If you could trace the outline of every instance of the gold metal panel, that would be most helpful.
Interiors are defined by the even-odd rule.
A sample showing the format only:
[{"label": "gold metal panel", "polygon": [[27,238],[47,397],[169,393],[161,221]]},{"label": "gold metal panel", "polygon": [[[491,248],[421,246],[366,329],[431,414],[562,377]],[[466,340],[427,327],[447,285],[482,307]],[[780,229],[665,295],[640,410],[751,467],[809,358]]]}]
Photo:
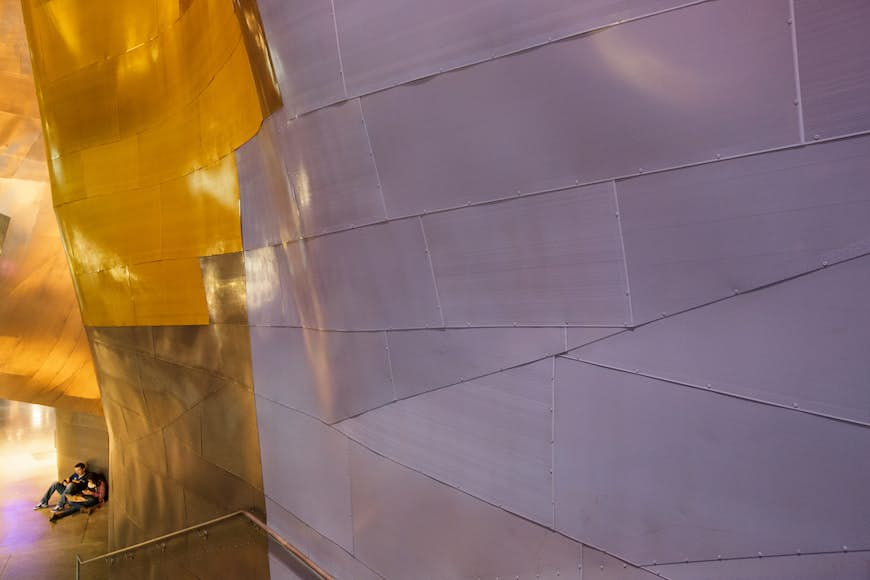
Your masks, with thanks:
[{"label": "gold metal panel", "polygon": [[96,272],[77,272],[74,279],[78,292],[84,324],[112,326],[130,325],[135,323],[131,289],[128,270],[125,265]]},{"label": "gold metal panel", "polygon": [[200,259],[210,319],[211,323],[236,324],[247,324],[248,320],[247,314],[245,254],[241,252],[205,257]]},{"label": "gold metal panel", "polygon": [[210,326],[164,326],[153,329],[154,335],[155,351],[158,357],[175,361],[184,365],[204,369],[242,384],[252,389],[250,337],[248,327],[241,325],[214,325]]},{"label": "gold metal panel", "polygon": [[89,148],[84,150],[81,155],[84,182],[87,195],[93,197],[129,190],[136,188],[139,182],[138,167],[139,154],[137,137],[133,136],[106,145]]},{"label": "gold metal panel", "polygon": [[208,324],[208,312],[198,258],[187,258],[176,260],[165,260],[129,266],[130,276],[135,314],[135,320],[128,321],[124,324],[149,325],[158,325],[170,320],[182,325],[193,325]]},{"label": "gold metal panel", "polygon": [[48,160],[49,175],[52,183],[62,183],[63,187],[55,187],[52,192],[54,204],[59,205],[86,197],[84,174],[81,152],[72,152]]}]

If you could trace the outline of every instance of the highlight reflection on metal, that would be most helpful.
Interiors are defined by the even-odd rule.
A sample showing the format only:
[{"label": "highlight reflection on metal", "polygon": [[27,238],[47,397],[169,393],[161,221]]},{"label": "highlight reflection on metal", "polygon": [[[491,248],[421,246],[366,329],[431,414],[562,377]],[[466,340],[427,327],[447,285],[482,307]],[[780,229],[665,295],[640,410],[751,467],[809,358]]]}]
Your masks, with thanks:
[{"label": "highlight reflection on metal", "polygon": [[0,397],[94,413],[100,413],[99,393],[85,334],[52,208],[43,140],[20,3],[16,0],[0,0]]},{"label": "highlight reflection on metal", "polygon": [[[86,325],[205,324],[209,320],[198,257],[241,250],[236,166],[232,151],[256,132],[263,118],[281,102],[253,3],[233,4],[230,0],[175,3],[152,1],[90,4],[86,7],[64,0],[24,3],[49,152],[55,206],[68,251]],[[93,27],[111,21],[96,35]]]},{"label": "highlight reflection on metal", "polygon": [[[870,15],[863,1],[781,0],[590,2],[512,0],[469,7],[467,2],[259,0],[278,79],[289,101],[238,154],[254,382],[270,524],[308,541],[326,569],[352,577],[371,571],[385,577],[571,577],[652,578],[651,572],[629,565],[733,558],[714,573],[791,577],[792,562],[758,559],[758,554],[869,545],[870,469],[858,458],[870,452],[866,384],[870,277],[870,196],[866,187],[870,137],[867,133],[866,60],[861,24]],[[686,577],[707,566],[672,564],[665,572]],[[805,121],[833,140],[803,142]],[[852,571],[868,560],[840,555],[841,567]]]}]

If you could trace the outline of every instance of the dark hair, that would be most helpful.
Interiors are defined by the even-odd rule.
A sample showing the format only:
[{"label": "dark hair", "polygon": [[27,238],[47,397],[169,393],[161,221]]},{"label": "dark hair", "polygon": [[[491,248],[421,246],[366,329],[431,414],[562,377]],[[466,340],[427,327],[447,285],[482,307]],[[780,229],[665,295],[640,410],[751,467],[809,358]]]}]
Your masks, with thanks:
[{"label": "dark hair", "polygon": [[86,465],[84,463],[80,462],[78,463],[77,463],[73,466],[76,468],[86,469]]}]

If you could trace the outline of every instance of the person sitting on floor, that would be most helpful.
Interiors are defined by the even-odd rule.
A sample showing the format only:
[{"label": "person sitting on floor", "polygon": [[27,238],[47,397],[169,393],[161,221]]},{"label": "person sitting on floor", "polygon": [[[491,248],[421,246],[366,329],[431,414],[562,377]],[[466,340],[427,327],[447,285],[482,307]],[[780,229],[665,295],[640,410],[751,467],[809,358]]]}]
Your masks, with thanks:
[{"label": "person sitting on floor", "polygon": [[55,522],[60,519],[76,513],[85,508],[95,507],[103,504],[107,498],[107,486],[105,478],[98,474],[89,474],[87,479],[86,488],[82,490],[80,495],[66,495],[70,507],[64,511],[53,513],[50,519],[51,522]]},{"label": "person sitting on floor", "polygon": [[40,501],[34,508],[36,510],[47,508],[50,499],[54,492],[60,493],[59,502],[53,510],[55,512],[63,511],[66,503],[66,495],[80,492],[83,487],[83,482],[87,474],[85,463],[80,462],[75,464],[74,471],[75,472],[61,482],[54,482],[48,489]]}]

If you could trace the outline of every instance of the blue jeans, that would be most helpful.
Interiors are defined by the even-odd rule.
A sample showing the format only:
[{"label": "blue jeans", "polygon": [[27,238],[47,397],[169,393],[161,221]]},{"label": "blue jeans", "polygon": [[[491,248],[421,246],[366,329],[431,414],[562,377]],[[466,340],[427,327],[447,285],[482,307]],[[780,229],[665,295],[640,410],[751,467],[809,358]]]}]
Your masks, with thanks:
[{"label": "blue jeans", "polygon": [[48,489],[42,498],[40,503],[44,504],[48,504],[49,500],[54,492],[60,493],[60,497],[57,505],[63,507],[66,502],[66,494],[72,492],[75,482],[65,486],[60,482],[54,482]]},{"label": "blue jeans", "polygon": [[56,519],[63,518],[78,512],[83,508],[93,506],[99,503],[98,498],[94,497],[81,502],[75,501],[69,502],[69,510],[52,515]]}]

